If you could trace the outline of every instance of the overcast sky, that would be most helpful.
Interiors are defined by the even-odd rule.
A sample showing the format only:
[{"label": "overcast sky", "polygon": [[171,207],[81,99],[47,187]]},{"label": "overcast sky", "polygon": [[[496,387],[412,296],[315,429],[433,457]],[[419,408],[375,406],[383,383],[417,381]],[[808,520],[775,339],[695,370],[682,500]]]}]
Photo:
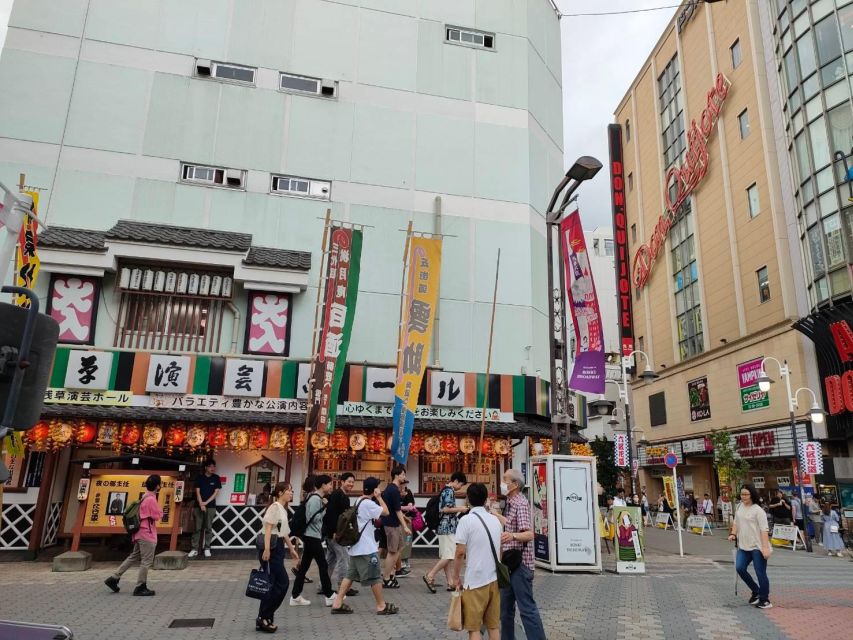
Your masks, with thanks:
[{"label": "overcast sky", "polygon": [[5,40],[6,29],[13,0],[0,0],[0,48]]},{"label": "overcast sky", "polygon": [[[657,11],[598,17],[562,17],[565,162],[567,166],[581,155],[592,155],[605,165],[595,179],[579,189],[579,204],[584,227],[611,226],[611,203],[609,193],[608,150],[605,127],[613,121],[613,113],[618,103],[637,74],[675,11],[671,8]],[[632,10],[679,4],[677,0],[555,0],[564,13],[575,13]]]}]

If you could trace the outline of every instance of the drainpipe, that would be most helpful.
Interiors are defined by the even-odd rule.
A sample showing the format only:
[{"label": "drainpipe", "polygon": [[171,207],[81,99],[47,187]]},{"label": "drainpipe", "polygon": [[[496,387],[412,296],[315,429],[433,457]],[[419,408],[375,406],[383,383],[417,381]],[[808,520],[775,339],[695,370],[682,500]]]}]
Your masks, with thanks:
[{"label": "drainpipe", "polygon": [[[440,334],[440,292],[436,302],[434,328],[432,340],[433,366],[436,368],[441,368],[439,348],[440,342],[439,338]],[[434,212],[433,231],[435,237],[442,238],[442,200],[441,196],[436,196],[434,202]]]},{"label": "drainpipe", "polygon": [[241,315],[237,307],[230,300],[226,302],[226,307],[230,310],[233,315],[232,338],[229,353],[232,354],[236,354],[237,352],[238,333]]}]

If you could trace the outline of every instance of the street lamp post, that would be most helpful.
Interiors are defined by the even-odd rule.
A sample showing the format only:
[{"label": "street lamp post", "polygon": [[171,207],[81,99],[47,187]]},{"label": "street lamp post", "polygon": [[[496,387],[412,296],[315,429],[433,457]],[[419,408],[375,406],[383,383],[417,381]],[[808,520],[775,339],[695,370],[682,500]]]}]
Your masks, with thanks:
[{"label": "street lamp post", "polygon": [[[812,396],[812,405],[808,415],[813,423],[819,424],[824,421],[824,414],[818,404],[816,395],[809,387],[802,387],[793,392],[791,388],[790,371],[787,361],[781,362],[773,357],[764,357],[761,363],[758,380],[759,389],[764,392],[769,392],[772,381],[767,374],[765,368],[765,362],[772,361],[778,365],[780,370],[780,376],[785,378],[788,403],[792,442],[795,458],[797,462],[797,481],[799,489],[801,510],[805,528],[805,494],[803,484],[802,468],[799,458],[795,411],[798,407],[797,396],[802,391],[806,391]],[[804,537],[807,551],[812,552],[811,540],[806,530]]]},{"label": "street lamp post", "polygon": [[[568,404],[568,377],[566,369],[568,360],[566,316],[565,312],[566,290],[565,274],[562,268],[563,260],[562,242],[559,244],[558,253],[560,258],[559,275],[559,288],[555,290],[554,273],[554,254],[553,250],[555,231],[575,192],[584,181],[592,179],[602,167],[601,161],[589,156],[583,156],[574,163],[554,191],[546,213],[546,242],[549,332],[550,374],[550,404],[552,436],[552,451],[559,454],[561,448],[560,425],[569,425]],[[566,191],[558,208],[557,202],[564,191]]]}]

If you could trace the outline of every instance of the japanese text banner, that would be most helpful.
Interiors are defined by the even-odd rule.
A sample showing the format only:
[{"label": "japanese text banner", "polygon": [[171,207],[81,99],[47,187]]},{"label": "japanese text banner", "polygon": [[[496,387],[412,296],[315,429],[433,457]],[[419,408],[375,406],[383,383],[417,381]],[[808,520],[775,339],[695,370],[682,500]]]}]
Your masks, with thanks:
[{"label": "japanese text banner", "polygon": [[[26,215],[22,223],[16,254],[16,286],[33,289],[40,267],[40,260],[37,252],[38,236],[38,224],[32,216]],[[15,305],[29,309],[30,303],[30,298],[18,294],[15,298]],[[39,195],[35,190],[25,192],[33,198],[33,213],[37,214]]]},{"label": "japanese text banner", "polygon": [[391,451],[393,459],[402,464],[407,462],[420,389],[428,360],[439,290],[441,266],[441,239],[413,237],[410,246],[408,277],[405,295],[406,303],[403,313],[393,416],[393,438]]},{"label": "japanese text banner", "polygon": [[575,361],[569,385],[570,388],[580,391],[603,394],[605,387],[605,361],[602,322],[589,257],[585,243],[579,214],[576,210],[560,223],[560,234],[563,252],[568,301],[571,311],[576,341]]},{"label": "japanese text banner", "polygon": [[332,230],[329,246],[328,263],[324,295],[324,308],[322,330],[317,358],[312,369],[313,390],[309,410],[309,425],[312,430],[333,433],[338,403],[338,393],[344,371],[356,307],[360,270],[360,261],[362,246],[362,231],[337,227]]}]

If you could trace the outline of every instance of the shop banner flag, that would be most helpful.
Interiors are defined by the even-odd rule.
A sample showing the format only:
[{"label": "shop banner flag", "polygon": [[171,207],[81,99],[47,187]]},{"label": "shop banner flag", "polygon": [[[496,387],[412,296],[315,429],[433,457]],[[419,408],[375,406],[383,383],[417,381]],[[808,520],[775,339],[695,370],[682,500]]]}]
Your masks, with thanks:
[{"label": "shop banner flag", "polygon": [[401,464],[405,464],[408,458],[420,388],[428,361],[439,290],[441,265],[441,239],[412,237],[410,247],[408,274],[405,295],[405,303],[401,325],[400,350],[398,356],[393,422],[392,458]]},{"label": "shop banner flag", "polygon": [[602,323],[589,257],[585,243],[579,214],[577,210],[560,223],[560,233],[563,251],[568,301],[571,311],[576,340],[576,350],[575,361],[569,385],[571,389],[592,393],[604,394],[605,385],[605,360]]},{"label": "shop banner flag", "polygon": [[812,441],[798,442],[799,453],[799,457],[802,473],[809,476],[823,474],[822,446],[820,442]]},{"label": "shop banner flag", "polygon": [[[40,269],[40,260],[37,252],[38,236],[38,224],[34,217],[28,215],[24,218],[21,228],[16,254],[16,286],[33,289]],[[25,308],[30,308],[30,299],[24,295],[15,296],[15,305]],[[38,211],[38,192],[34,191],[25,192],[33,198],[33,213],[37,215]]]},{"label": "shop banner flag", "polygon": [[329,243],[327,272],[325,282],[323,320],[318,351],[311,375],[313,382],[313,396],[309,404],[309,424],[311,430],[333,433],[338,403],[338,392],[344,372],[355,312],[358,292],[363,231],[333,226]]},{"label": "shop banner flag", "polygon": [[615,465],[618,467],[625,467],[629,465],[629,456],[627,444],[627,435],[625,434],[618,433],[614,435],[614,455]]}]

